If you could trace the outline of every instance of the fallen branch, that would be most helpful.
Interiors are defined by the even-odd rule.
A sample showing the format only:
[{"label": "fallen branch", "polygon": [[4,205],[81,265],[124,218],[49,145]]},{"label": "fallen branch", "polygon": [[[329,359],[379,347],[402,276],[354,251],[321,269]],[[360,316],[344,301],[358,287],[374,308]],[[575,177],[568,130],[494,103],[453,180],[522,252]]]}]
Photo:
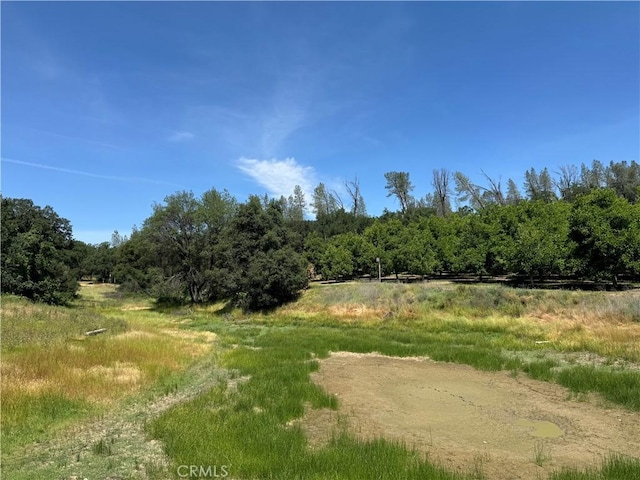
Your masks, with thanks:
[{"label": "fallen branch", "polygon": [[105,328],[102,328],[98,329],[86,332],[85,333],[86,336],[91,336],[100,334],[106,332],[107,329]]}]

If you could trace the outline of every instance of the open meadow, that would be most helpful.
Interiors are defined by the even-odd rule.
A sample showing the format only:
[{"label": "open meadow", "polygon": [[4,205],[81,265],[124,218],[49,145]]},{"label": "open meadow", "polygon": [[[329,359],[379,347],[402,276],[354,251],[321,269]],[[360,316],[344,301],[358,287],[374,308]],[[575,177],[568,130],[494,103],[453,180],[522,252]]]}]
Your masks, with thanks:
[{"label": "open meadow", "polygon": [[[170,479],[181,478],[296,479],[637,479],[640,473],[640,291],[600,292],[530,290],[491,285],[457,285],[446,281],[409,284],[355,282],[312,286],[296,301],[270,311],[248,314],[223,303],[204,306],[159,307],[146,297],[121,295],[112,284],[82,284],[79,299],[70,307],[41,306],[13,296],[2,296],[2,477],[8,479]],[[103,334],[88,336],[84,333],[104,328]]]}]

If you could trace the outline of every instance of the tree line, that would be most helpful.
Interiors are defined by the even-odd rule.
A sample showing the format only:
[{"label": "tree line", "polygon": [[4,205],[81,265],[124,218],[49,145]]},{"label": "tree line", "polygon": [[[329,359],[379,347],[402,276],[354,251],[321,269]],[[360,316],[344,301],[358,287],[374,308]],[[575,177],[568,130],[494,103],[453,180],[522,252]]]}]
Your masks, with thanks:
[{"label": "tree line", "polygon": [[[65,303],[75,296],[78,279],[85,277],[118,283],[123,290],[147,292],[162,302],[190,301],[196,303],[228,299],[246,309],[268,308],[293,299],[313,278],[340,279],[379,274],[399,276],[404,273],[426,277],[447,273],[473,274],[478,276],[512,274],[525,276],[530,282],[554,274],[586,279],[606,279],[616,284],[620,275],[640,275],[640,165],[634,161],[605,164],[594,160],[590,165],[564,166],[552,177],[547,169],[526,171],[523,193],[510,178],[504,191],[501,181],[483,173],[484,184],[473,183],[465,174],[441,169],[432,171],[432,192],[416,199],[409,172],[386,172],[386,196],[397,199],[398,211],[385,210],[377,219],[368,215],[358,179],[344,183],[347,201],[321,183],[315,188],[308,203],[299,185],[289,197],[250,196],[245,203],[238,202],[228,191],[212,189],[197,197],[192,192],[178,191],[153,206],[152,214],[127,239],[115,231],[111,241],[92,246],[73,239],[70,222],[59,217],[50,207],[40,208],[29,200],[2,198],[2,291],[52,303]],[[309,209],[315,214],[313,221],[305,217]]]}]

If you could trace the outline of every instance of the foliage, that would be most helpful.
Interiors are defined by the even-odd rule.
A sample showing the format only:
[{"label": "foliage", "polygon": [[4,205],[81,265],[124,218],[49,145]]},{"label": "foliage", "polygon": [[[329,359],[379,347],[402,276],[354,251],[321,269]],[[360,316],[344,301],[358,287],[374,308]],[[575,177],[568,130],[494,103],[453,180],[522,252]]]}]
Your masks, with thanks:
[{"label": "foliage", "polygon": [[314,190],[312,197],[312,207],[316,215],[317,220],[320,216],[329,215],[338,210],[340,206],[339,198],[335,192],[329,191],[323,183],[320,183]]},{"label": "foliage", "polygon": [[607,189],[599,189],[578,198],[571,211],[569,236],[574,243],[574,256],[579,261],[578,268],[583,275],[596,276],[609,275],[616,284],[617,275],[633,268],[637,273],[640,259],[640,208],[638,204],[632,205],[625,199],[617,196],[613,190]]},{"label": "foliage", "polygon": [[[152,215],[127,238],[114,231],[111,243],[88,245],[70,238],[71,226],[48,207],[40,210],[27,200],[3,200],[2,289],[53,303],[67,302],[75,291],[75,280],[86,277],[119,283],[124,291],[145,292],[170,303],[188,300],[197,303],[248,295],[262,305],[273,304],[268,298],[289,298],[289,294],[269,294],[258,302],[241,276],[250,271],[262,279],[272,292],[306,284],[299,275],[302,263],[309,278],[321,272],[325,278],[377,275],[377,257],[383,274],[411,274],[425,276],[443,273],[485,275],[517,274],[533,281],[555,275],[576,276],[600,281],[607,278],[617,284],[619,275],[636,276],[640,275],[640,165],[635,161],[610,162],[608,166],[595,159],[589,166],[562,165],[553,179],[548,169],[526,171],[523,195],[511,178],[504,195],[500,178],[495,179],[482,172],[485,185],[477,184],[461,172],[433,169],[432,190],[416,200],[408,172],[385,172],[387,196],[395,196],[401,205],[398,213],[386,210],[377,219],[367,216],[358,178],[343,183],[350,201],[347,211],[339,195],[321,183],[313,191],[310,207],[316,213],[313,221],[304,219],[307,203],[299,185],[290,196],[272,200],[266,195],[258,199],[263,211],[255,218],[270,225],[262,233],[265,239],[281,239],[267,248],[260,241],[253,260],[244,259],[256,238],[248,240],[253,227],[242,227],[243,241],[236,240],[238,203],[228,192],[211,189],[197,198],[192,192],[183,191],[167,196],[162,204],[154,205]],[[292,262],[282,262],[282,256],[269,252],[282,249],[292,252]],[[275,281],[284,265],[291,269],[292,285],[284,277]],[[452,181],[457,195],[457,211],[451,209]]]},{"label": "foliage", "polygon": [[116,264],[114,268],[114,277],[118,282],[122,290],[129,292],[153,294],[156,287],[162,283],[162,270],[154,267],[155,262],[158,257],[157,253],[157,245],[151,239],[148,230],[134,230],[128,240],[116,249]]},{"label": "foliage", "polygon": [[534,168],[532,168],[525,173],[525,189],[530,200],[536,201],[539,200],[546,202],[550,202],[556,199],[553,182],[547,168],[545,168],[538,174]]},{"label": "foliage", "polygon": [[568,239],[568,215],[569,209],[567,205],[562,203],[546,203],[540,201],[520,205],[521,217],[516,227],[513,245],[509,258],[509,266],[511,271],[521,273],[530,277],[532,285],[534,275],[542,277],[552,273],[560,273],[564,271],[569,252]]},{"label": "foliage", "polygon": [[407,213],[408,209],[412,207],[414,201],[411,192],[414,188],[414,186],[410,180],[408,172],[402,172],[392,171],[384,174],[386,182],[385,188],[388,192],[386,197],[394,196],[398,199],[401,209],[403,215]]},{"label": "foliage", "polygon": [[72,229],[69,221],[61,217],[50,207],[41,208],[33,204],[32,200],[22,199],[1,198],[1,241],[2,245],[1,260],[2,279],[1,284],[3,293],[11,293],[24,296],[33,300],[54,304],[66,304],[73,298],[78,288],[77,279],[77,258],[74,254],[74,244],[72,238]]},{"label": "foliage", "polygon": [[259,309],[272,307],[295,298],[299,291],[307,285],[306,264],[303,257],[292,248],[291,235],[285,225],[281,209],[276,202],[271,202],[265,209],[257,196],[251,196],[246,204],[240,205],[227,234],[228,248],[227,269],[229,280],[223,291],[234,298],[237,304],[246,309]]},{"label": "foliage", "polygon": [[312,227],[311,231],[318,233],[322,238],[327,239],[334,236],[346,233],[362,233],[367,226],[371,225],[373,219],[369,217],[348,212],[343,209],[338,209],[326,214],[319,214]]},{"label": "foliage", "polygon": [[214,189],[205,192],[199,200],[190,192],[180,192],[166,197],[164,205],[155,204],[153,215],[146,220],[143,228],[153,244],[159,257],[155,265],[163,271],[165,296],[179,298],[187,293],[191,301],[195,303],[219,298],[220,287],[224,282],[226,270],[222,262],[224,255],[220,250],[225,228],[229,225],[236,209],[236,202],[226,191],[221,193]]},{"label": "foliage", "polygon": [[341,245],[330,244],[324,253],[321,259],[322,267],[321,272],[325,279],[337,279],[343,277],[351,277],[353,273],[353,257],[351,253],[348,249]]}]

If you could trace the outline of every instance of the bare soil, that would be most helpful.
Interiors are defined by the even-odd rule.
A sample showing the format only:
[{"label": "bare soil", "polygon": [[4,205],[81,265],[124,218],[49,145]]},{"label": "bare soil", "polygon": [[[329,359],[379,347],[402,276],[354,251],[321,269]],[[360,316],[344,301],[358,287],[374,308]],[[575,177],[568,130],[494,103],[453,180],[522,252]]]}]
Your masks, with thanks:
[{"label": "bare soil", "polygon": [[581,468],[600,465],[603,457],[614,452],[636,457],[640,451],[640,414],[609,405],[596,396],[576,398],[565,388],[555,384],[536,381],[521,375],[515,377],[508,372],[483,372],[464,365],[435,362],[427,358],[400,358],[371,354],[358,354],[339,352],[321,361],[319,371],[313,374],[313,380],[339,399],[339,415],[321,411],[309,411],[302,422],[313,446],[329,440],[332,431],[339,428],[339,417],[344,418],[350,431],[363,438],[383,437],[402,442],[428,455],[431,460],[449,469],[465,472],[482,471],[488,480],[505,480],[543,478],[550,472],[565,467]]}]

